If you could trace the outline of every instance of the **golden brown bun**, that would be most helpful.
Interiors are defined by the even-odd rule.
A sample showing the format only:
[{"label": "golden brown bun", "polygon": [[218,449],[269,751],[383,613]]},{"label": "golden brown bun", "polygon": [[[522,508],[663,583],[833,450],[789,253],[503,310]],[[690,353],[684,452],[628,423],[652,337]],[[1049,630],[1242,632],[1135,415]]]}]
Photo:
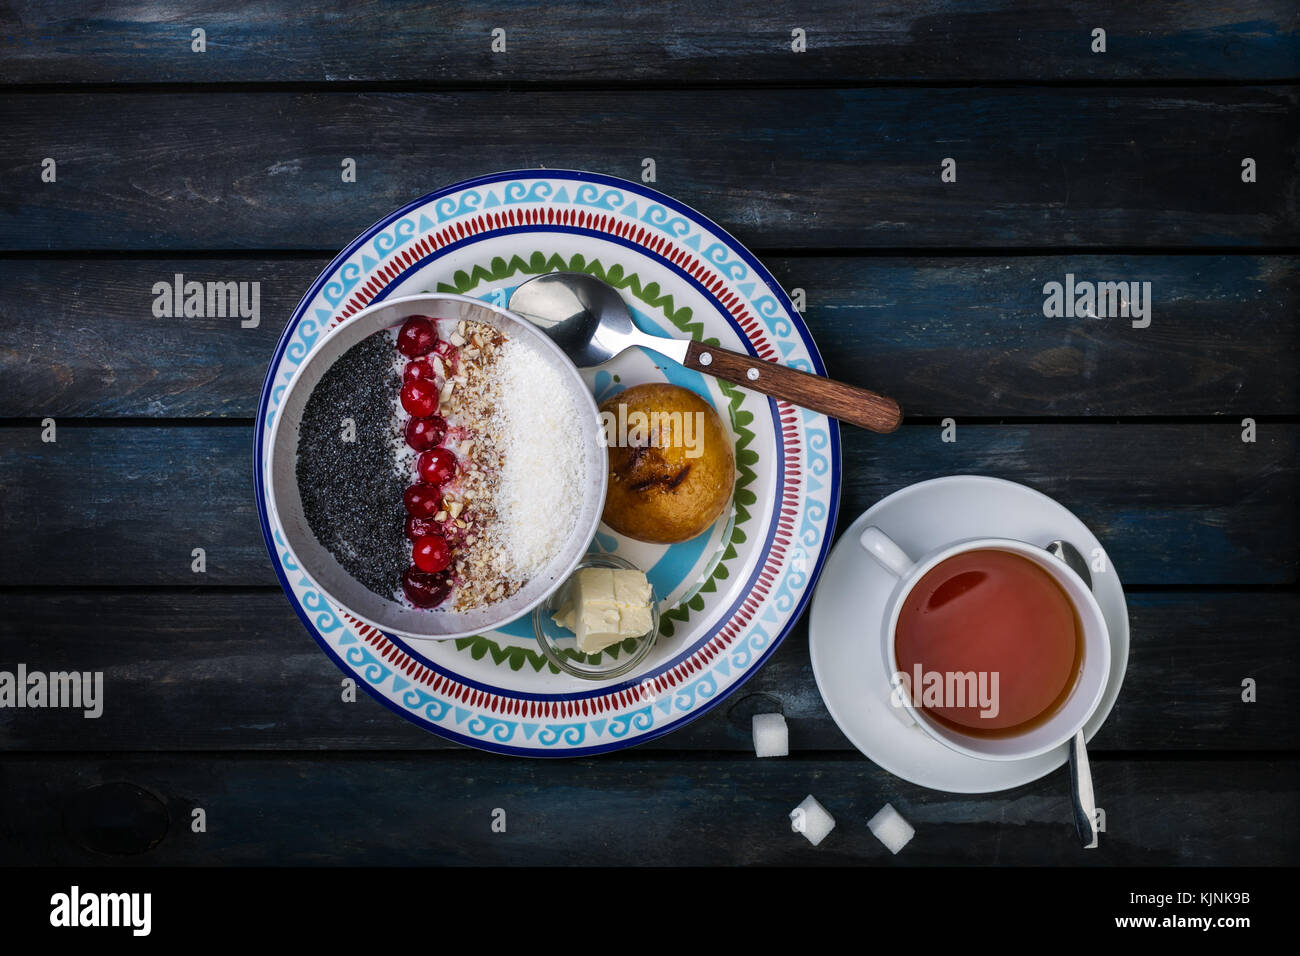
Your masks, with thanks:
[{"label": "golden brown bun", "polygon": [[[627,422],[628,444],[609,448],[609,484],[602,520],[617,532],[639,540],[660,543],[673,543],[693,538],[711,527],[730,502],[735,478],[734,455],[731,438],[713,407],[696,393],[682,387],[661,383],[635,385],[603,402],[599,410],[613,417],[614,426],[606,431],[617,438],[617,421]],[[645,441],[634,447],[637,411],[649,416],[680,414],[680,419],[648,418],[652,421],[671,421],[673,426],[660,429],[657,446]],[[691,432],[676,425],[690,415]],[[696,429],[696,413],[703,413],[703,430]]]}]

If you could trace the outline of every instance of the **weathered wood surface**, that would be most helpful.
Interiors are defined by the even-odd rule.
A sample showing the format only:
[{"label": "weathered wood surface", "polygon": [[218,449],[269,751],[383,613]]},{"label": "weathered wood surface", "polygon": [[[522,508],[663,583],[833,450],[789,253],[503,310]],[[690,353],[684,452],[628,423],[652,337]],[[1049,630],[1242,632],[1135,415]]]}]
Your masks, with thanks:
[{"label": "weathered wood surface", "polygon": [[[340,670],[318,648],[279,591],[232,592],[224,588],[125,592],[59,591],[4,595],[5,615],[0,618],[0,670],[25,663],[29,670],[104,672],[103,714],[90,720],[71,710],[0,710],[0,751],[464,750],[402,719],[363,693],[355,702],[342,702]],[[1291,593],[1206,591],[1192,593],[1128,592],[1132,647],[1122,692],[1108,720],[1088,748],[1095,753],[1146,751],[1293,751],[1300,742],[1300,667],[1288,629],[1300,614],[1300,596]],[[794,754],[854,749],[826,711],[811,669],[806,619],[790,634],[772,659],[721,705],[669,735],[640,745],[639,750],[752,752],[752,714],[781,711],[787,718]],[[1241,681],[1248,676],[1258,682],[1256,703],[1241,702]]]},{"label": "weathered wood surface", "polygon": [[[806,320],[834,377],[895,396],[910,416],[1122,416],[1223,415],[1235,418],[1294,414],[1300,406],[1296,370],[1300,365],[1300,259],[1293,256],[1163,255],[1159,256],[764,257],[786,291],[801,288],[807,296]],[[271,353],[288,317],[329,258],[296,259],[0,258],[0,417],[253,417]],[[1043,286],[1071,274],[1079,280],[1150,282],[1153,301],[1149,328],[1133,328],[1131,318],[1045,318]],[[179,272],[186,280],[259,283],[259,325],[243,329],[238,318],[154,318],[153,284],[172,281]]]},{"label": "weathered wood surface", "polygon": [[[944,794],[906,784],[856,755],[770,760],[734,755],[697,762],[633,751],[588,761],[505,761],[487,754],[385,755],[52,755],[0,757],[0,864],[100,865],[363,864],[408,865],[1153,865],[1277,865],[1294,863],[1300,848],[1300,822],[1293,810],[1300,760],[1171,761],[1135,759],[1095,760],[1091,769],[1107,822],[1098,849],[1081,850],[1071,824],[1065,770],[1031,785],[992,795]],[[896,858],[870,834],[866,821],[887,801],[914,825],[917,835]],[[836,827],[816,849],[791,828],[789,813],[811,792],[836,819]],[[144,850],[130,857],[96,852],[109,839],[118,847]],[[206,833],[191,830],[192,809],[205,810]],[[494,811],[505,811],[506,832],[493,832]],[[164,813],[168,824],[160,842],[154,843]]]},{"label": "weathered wood surface", "polygon": [[[1300,16],[1283,0],[1035,7],[1009,1],[761,3],[607,5],[326,0],[309,8],[274,0],[236,11],[210,0],[102,5],[14,0],[0,17],[0,531],[0,665],[105,671],[105,715],[0,709],[0,863],[109,864],[1294,864],[1300,857],[1300,661],[1294,646],[1300,564],[1296,506],[1300,209]],[[806,318],[834,376],[896,396],[912,420],[891,437],[844,430],[842,527],[879,498],[919,479],[977,472],[1019,480],[1062,501],[1096,531],[1127,587],[1134,638],[1123,694],[1090,750],[1107,828],[1098,851],[1079,850],[1070,823],[1065,770],[1011,792],[977,797],[925,791],[880,770],[853,749],[826,712],[809,665],[806,619],[738,694],[678,732],[625,753],[578,761],[511,760],[443,742],[363,696],[350,705],[339,700],[340,672],[313,643],[278,588],[257,526],[251,476],[252,415],[273,346],[298,299],[335,251],[392,208],[461,179],[510,168],[578,168],[638,180],[645,156],[656,159],[657,187],[713,218],[761,256],[784,286],[807,291]],[[1153,322],[1044,318],[1042,285],[1070,272],[1082,279],[1152,282]],[[261,321],[154,319],[151,286],[173,276],[262,282]],[[750,715],[770,709],[788,716],[794,756],[762,762],[751,757]],[[866,819],[888,800],[918,828],[915,841],[895,859],[867,832]],[[788,811],[811,791],[840,824],[817,850],[789,830]],[[41,443],[39,420],[57,418],[58,443]],[[1244,417],[1259,418],[1257,443],[1240,441]],[[957,183],[938,178],[944,156],[958,160]],[[340,182],[342,158],[358,161],[357,183]],[[206,548],[207,574],[191,573],[192,548]],[[57,183],[40,181],[42,158],[57,159]],[[1107,30],[1107,53],[1089,52],[1094,27]],[[506,29],[508,53],[490,52],[494,27]],[[1256,704],[1239,700],[1246,677],[1259,681]],[[192,808],[207,812],[208,833],[190,831]],[[1241,182],[1242,158],[1256,159],[1258,182]],[[190,52],[193,28],[206,30],[207,53]],[[957,419],[957,442],[939,440],[945,417]],[[793,28],[806,30],[807,53],[790,51]],[[496,807],[508,811],[507,834],[490,829]]]},{"label": "weathered wood surface", "polygon": [[[955,442],[942,442],[940,425],[907,425],[890,436],[844,429],[844,477],[840,528],[883,496],[919,480],[951,474],[986,474],[1018,481],[1052,496],[1077,514],[1103,542],[1122,579],[1133,584],[1293,584],[1297,578],[1296,519],[1297,425],[1261,424],[1254,443],[1243,443],[1239,424],[1100,424],[964,425],[958,422]],[[83,427],[74,422],[57,429],[57,443],[43,443],[39,424],[0,427],[0,524],[10,535],[0,554],[0,585],[239,585],[276,583],[257,523],[252,474],[252,425]],[[206,574],[191,572],[192,549],[206,551]]]},{"label": "weathered wood surface", "polygon": [[[1055,7],[988,1],[862,4],[851,0],[816,4],[735,0],[703,5],[685,0],[634,5],[520,2],[460,3],[331,0],[308,7],[282,0],[236,9],[212,0],[101,5],[20,0],[0,10],[0,83],[371,82],[452,86],[543,83],[630,84],[784,84],[935,80],[1015,80],[1290,79],[1300,74],[1294,5],[1280,0],[1140,4],[1076,3]],[[495,27],[506,30],[506,52],[493,54],[490,35]],[[1107,52],[1092,53],[1092,30],[1106,29]],[[207,53],[192,52],[192,29],[206,30]],[[805,30],[806,52],[794,54],[791,31]]]},{"label": "weathered wood surface", "polygon": [[[949,88],[592,91],[488,91],[437,93],[152,92],[20,94],[0,99],[0,122],[7,140],[0,190],[0,250],[339,249],[381,216],[427,192],[495,170],[572,167],[638,180],[644,156],[656,159],[657,186],[728,228],[747,246],[759,248],[1003,248],[1019,246],[1256,247],[1300,242],[1300,173],[1293,160],[1300,142],[1296,87],[1129,89]],[[957,183],[940,182],[943,158],[957,160]],[[1258,182],[1241,182],[1243,156],[1256,160]],[[57,182],[41,182],[42,158],[57,161]],[[345,156],[357,161],[357,182],[340,181]]]}]

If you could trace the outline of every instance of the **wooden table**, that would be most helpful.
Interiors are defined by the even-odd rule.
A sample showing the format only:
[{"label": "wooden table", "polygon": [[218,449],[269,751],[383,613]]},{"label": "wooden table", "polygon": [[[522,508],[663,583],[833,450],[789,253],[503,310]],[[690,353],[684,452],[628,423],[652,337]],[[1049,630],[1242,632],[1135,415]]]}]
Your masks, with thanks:
[{"label": "wooden table", "polygon": [[[1297,665],[1297,522],[1300,50],[1294,3],[1243,0],[1034,8],[989,0],[925,3],[666,2],[617,12],[586,4],[264,3],[234,14],[211,2],[97,4],[16,1],[0,11],[0,594],[0,669],[104,671],[105,712],[94,721],[70,711],[0,709],[0,863],[1230,864],[1300,862],[1300,669]],[[494,170],[547,166],[638,178],[653,158],[657,187],[720,222],[806,299],[805,317],[834,376],[897,396],[908,418],[892,437],[844,430],[842,528],[879,498],[922,478],[983,473],[1026,483],[1072,508],[1104,541],[1128,592],[1133,644],[1122,696],[1090,750],[1107,827],[1096,850],[1079,849],[1071,827],[1065,772],[989,797],[935,793],[886,774],[854,750],[827,714],[810,670],[806,621],[741,691],[691,725],[641,747],[596,759],[530,762],[473,751],[420,731],[368,698],[340,701],[340,673],[306,634],[278,587],[257,527],[251,473],[254,407],[273,347],[298,299],[336,251],[386,211],[446,184]],[[260,283],[260,320],[154,317],[152,286],[185,278]],[[1075,279],[1151,282],[1151,321],[1045,315],[1043,286]],[[791,757],[759,761],[751,753],[750,714],[777,709],[791,725]],[[789,830],[788,812],[811,792],[837,816],[838,829],[817,849]],[[869,834],[865,820],[888,800],[916,826],[916,839],[895,859]],[[494,808],[508,810],[508,833],[491,831]]]}]

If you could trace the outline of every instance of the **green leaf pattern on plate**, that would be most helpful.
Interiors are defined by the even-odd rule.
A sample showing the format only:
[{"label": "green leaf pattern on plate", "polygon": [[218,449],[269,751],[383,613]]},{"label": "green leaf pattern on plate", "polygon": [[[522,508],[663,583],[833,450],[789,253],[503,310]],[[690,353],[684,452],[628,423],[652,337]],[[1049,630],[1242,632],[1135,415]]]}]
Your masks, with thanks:
[{"label": "green leaf pattern on plate", "polygon": [[[693,322],[690,307],[675,307],[671,295],[663,294],[657,282],[644,285],[635,273],[625,273],[621,264],[605,267],[598,258],[588,262],[581,253],[568,258],[535,250],[527,260],[516,254],[508,260],[495,256],[486,267],[476,263],[469,272],[457,270],[452,283],[438,282],[436,292],[465,294],[485,283],[498,283],[518,274],[538,274],[555,271],[585,272],[632,294],[650,308],[660,310],[674,326],[696,340],[703,339],[703,323]],[[748,447],[756,437],[748,426],[753,422],[753,413],[742,409],[744,394],[735,386],[717,379],[718,386],[728,401],[728,411],[734,435],[737,476],[733,501],[735,520],[729,541],[709,577],[689,600],[660,614],[660,634],[671,638],[677,627],[706,606],[702,593],[717,591],[717,581],[730,577],[725,562],[737,557],[736,545],[748,540],[741,525],[752,517],[748,509],[758,499],[748,487],[756,478],[757,452]],[[527,664],[539,673],[544,666],[557,675],[560,671],[539,651],[519,646],[503,646],[483,634],[455,640],[456,650],[467,650],[475,661],[489,656],[496,665],[507,664],[516,672]],[[606,652],[616,659],[620,651],[631,651],[636,644],[631,639],[589,656],[573,650],[564,652],[575,659],[597,666]],[[721,345],[715,337],[702,340],[714,346]]]}]

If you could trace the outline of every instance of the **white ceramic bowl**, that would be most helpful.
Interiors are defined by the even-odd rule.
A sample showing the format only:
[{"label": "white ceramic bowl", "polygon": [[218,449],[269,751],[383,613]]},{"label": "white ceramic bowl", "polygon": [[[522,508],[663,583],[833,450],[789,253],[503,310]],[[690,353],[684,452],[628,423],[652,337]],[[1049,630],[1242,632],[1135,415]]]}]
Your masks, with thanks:
[{"label": "white ceramic bowl", "polygon": [[[607,452],[593,395],[572,362],[544,333],[516,314],[474,298],[451,294],[424,294],[386,300],[359,312],[326,334],[304,360],[286,388],[272,433],[266,478],[270,523],[279,527],[295,561],[331,602],[363,621],[399,637],[419,639],[452,639],[492,630],[529,612],[562,584],[586,552],[599,524],[607,487]],[[367,336],[400,326],[410,315],[429,315],[440,319],[480,321],[501,330],[510,338],[527,340],[555,368],[585,420],[574,422],[574,440],[581,442],[584,474],[582,507],[568,537],[548,564],[508,600],[460,613],[445,605],[432,609],[413,608],[375,594],[350,575],[316,539],[305,518],[295,474],[300,423],[308,397],[324,373],[344,353]]]}]

